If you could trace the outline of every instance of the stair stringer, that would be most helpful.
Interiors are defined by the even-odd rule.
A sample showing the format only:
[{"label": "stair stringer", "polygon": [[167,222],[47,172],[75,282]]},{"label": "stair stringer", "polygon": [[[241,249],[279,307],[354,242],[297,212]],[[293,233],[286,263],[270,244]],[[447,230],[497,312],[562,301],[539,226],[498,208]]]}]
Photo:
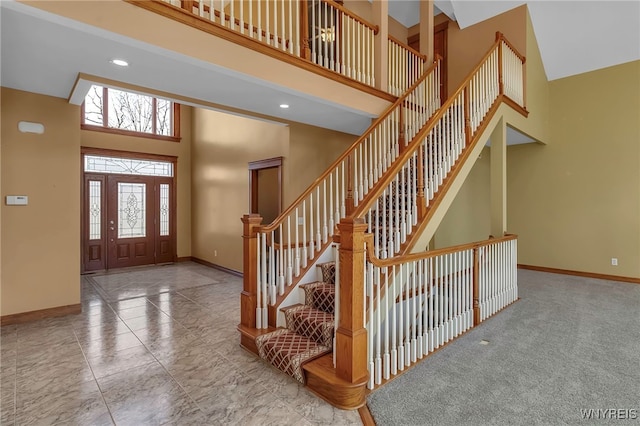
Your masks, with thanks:
[{"label": "stair stringer", "polygon": [[471,151],[467,157],[462,159],[463,162],[457,172],[452,175],[452,180],[449,186],[442,189],[444,192],[439,195],[440,198],[437,204],[433,204],[429,212],[417,225],[417,230],[412,233],[412,237],[406,246],[404,253],[415,253],[426,251],[426,247],[432,238],[472,169],[495,128],[499,124],[501,120],[506,119],[505,108],[510,109],[509,105],[499,99],[495,102],[499,105],[493,107],[486,116],[487,124],[483,128],[471,147]]},{"label": "stair stringer", "polygon": [[[278,308],[281,306],[289,306],[300,303],[300,304],[304,304],[304,292],[300,290],[300,285],[322,280],[318,275],[319,274],[317,265],[327,262],[335,260],[335,244],[331,243],[326,248],[321,254],[314,259],[312,264],[308,266],[307,270],[304,274],[294,285],[294,287],[277,306]],[[286,321],[284,312],[277,308],[276,327],[285,327]]]}]

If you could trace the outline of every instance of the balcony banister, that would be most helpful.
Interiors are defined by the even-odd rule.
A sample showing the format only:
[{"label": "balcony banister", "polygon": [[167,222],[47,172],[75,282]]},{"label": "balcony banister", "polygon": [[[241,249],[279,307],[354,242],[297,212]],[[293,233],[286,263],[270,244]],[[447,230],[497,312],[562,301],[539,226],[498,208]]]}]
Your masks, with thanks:
[{"label": "balcony banister", "polygon": [[396,44],[415,55],[416,56],[421,58],[425,61],[427,60],[427,56],[421,53],[415,49],[403,42],[389,34],[388,36],[389,40]]},{"label": "balcony banister", "polygon": [[374,35],[377,35],[379,31],[379,27],[376,25],[362,18],[351,11],[342,5],[332,0],[319,0],[324,3],[325,3],[333,8],[338,10],[348,16],[365,26],[373,30]]}]

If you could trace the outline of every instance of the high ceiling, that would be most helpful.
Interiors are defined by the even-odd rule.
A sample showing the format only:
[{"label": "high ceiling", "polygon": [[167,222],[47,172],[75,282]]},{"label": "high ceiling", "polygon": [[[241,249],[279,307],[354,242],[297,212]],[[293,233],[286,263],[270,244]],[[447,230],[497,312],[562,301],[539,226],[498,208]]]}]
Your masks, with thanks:
[{"label": "high ceiling", "polygon": [[[79,73],[84,73],[227,106],[280,119],[305,123],[353,134],[360,134],[370,123],[371,115],[320,99],[244,75],[240,75],[215,65],[48,13],[12,0],[4,0],[0,2],[1,60],[1,85],[7,87],[64,98],[68,97]],[[523,4],[527,2],[547,75],[550,80],[640,59],[640,1],[463,1],[435,0],[436,6],[464,28]],[[414,0],[390,0],[389,13],[408,27],[415,24],[419,2]],[[110,65],[108,59],[125,56],[136,58],[137,67],[125,70]],[[276,108],[281,102],[296,106],[287,110]],[[190,78],[175,79],[178,72]]]}]

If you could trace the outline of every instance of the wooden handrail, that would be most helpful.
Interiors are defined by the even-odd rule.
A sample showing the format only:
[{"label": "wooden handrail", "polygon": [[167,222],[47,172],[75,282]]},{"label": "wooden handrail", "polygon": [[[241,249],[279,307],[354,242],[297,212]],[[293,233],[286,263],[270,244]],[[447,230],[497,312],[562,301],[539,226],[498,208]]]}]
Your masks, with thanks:
[{"label": "wooden handrail", "polygon": [[268,232],[276,229],[295,209],[304,199],[310,195],[312,191],[340,165],[348,156],[352,154],[359,145],[367,138],[368,138],[375,128],[381,123],[399,106],[404,102],[412,91],[427,78],[437,65],[437,59],[410,88],[380,115],[358,139],[340,156],[326,169],[324,173],[314,180],[314,182],[270,224],[264,225],[260,228],[260,232]]},{"label": "wooden handrail", "polygon": [[358,22],[368,27],[373,30],[375,36],[379,33],[379,28],[376,24],[371,23],[360,17],[342,5],[332,0],[320,0],[323,2],[347,15]]},{"label": "wooden handrail", "polygon": [[398,45],[401,47],[426,61],[427,57],[426,55],[420,53],[420,52],[404,43],[399,40],[391,35],[388,35],[389,40]]},{"label": "wooden handrail", "polygon": [[473,249],[507,241],[514,240],[519,237],[515,234],[507,234],[500,238],[492,238],[485,240],[453,246],[435,250],[417,253],[407,254],[386,259],[380,259],[375,255],[374,246],[374,234],[365,234],[367,260],[376,266],[382,268],[430,258],[453,253],[461,251]]},{"label": "wooden handrail", "polygon": [[414,137],[407,146],[405,150],[396,158],[392,166],[385,172],[385,176],[379,180],[358,205],[354,213],[355,217],[360,217],[366,213],[404,166],[425,137],[439,122],[458,97],[462,91],[466,89],[476,73],[483,65],[494,51],[500,44],[502,39],[495,42],[475,67],[468,75],[452,96],[443,104],[438,111],[421,130]]}]

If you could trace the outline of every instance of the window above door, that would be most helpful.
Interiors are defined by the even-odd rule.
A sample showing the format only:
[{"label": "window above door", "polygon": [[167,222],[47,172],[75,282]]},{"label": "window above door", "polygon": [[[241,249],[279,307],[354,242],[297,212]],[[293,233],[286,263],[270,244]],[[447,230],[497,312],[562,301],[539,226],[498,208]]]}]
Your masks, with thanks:
[{"label": "window above door", "polygon": [[169,100],[132,92],[95,85],[92,85],[82,105],[81,123],[84,130],[104,131],[113,133],[172,141],[180,141],[179,126],[179,105]]}]

